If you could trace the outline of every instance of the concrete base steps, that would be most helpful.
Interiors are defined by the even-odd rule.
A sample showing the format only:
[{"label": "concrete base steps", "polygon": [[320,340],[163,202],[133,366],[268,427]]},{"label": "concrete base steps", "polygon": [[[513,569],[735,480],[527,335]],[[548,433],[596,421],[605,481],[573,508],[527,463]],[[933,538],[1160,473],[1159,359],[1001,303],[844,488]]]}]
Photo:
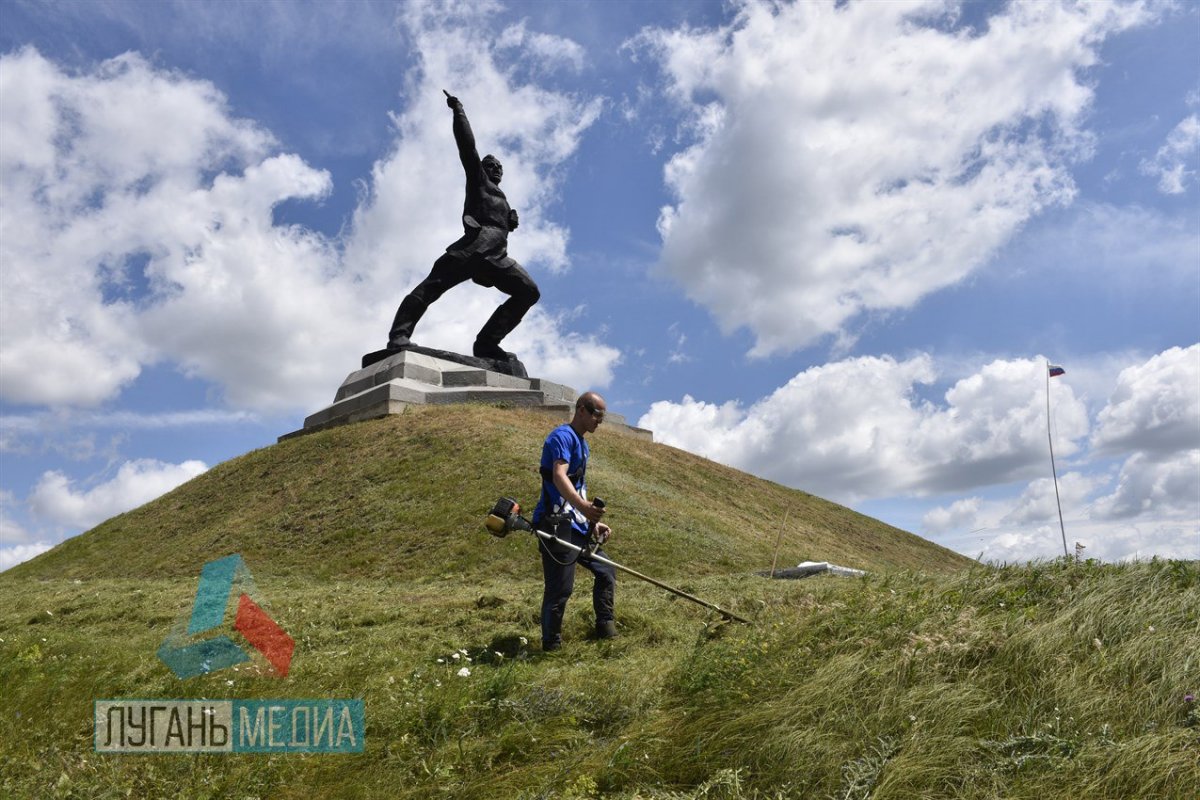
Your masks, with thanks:
[{"label": "concrete base steps", "polygon": [[[401,351],[393,355],[350,373],[339,388],[331,405],[307,417],[303,429],[278,437],[281,441],[339,425],[348,424],[400,413],[409,405],[420,404],[434,405],[470,402],[540,409],[566,421],[571,418],[578,393],[575,389],[538,378],[521,378],[412,351]],[[653,439],[650,431],[628,425],[623,416],[608,412],[603,427],[625,432],[649,440]]]}]

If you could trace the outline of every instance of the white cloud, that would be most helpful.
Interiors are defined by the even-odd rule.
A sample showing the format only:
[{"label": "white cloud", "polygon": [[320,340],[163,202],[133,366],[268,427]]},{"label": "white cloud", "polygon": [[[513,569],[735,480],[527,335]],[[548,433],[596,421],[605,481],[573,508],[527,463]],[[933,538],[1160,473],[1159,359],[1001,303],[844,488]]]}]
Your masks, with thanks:
[{"label": "white cloud", "polygon": [[76,532],[87,529],[113,516],[137,507],[156,498],[209,469],[202,461],[190,460],[177,465],[150,459],[139,459],[123,463],[112,479],[88,489],[82,490],[75,488],[73,481],[59,471],[46,472],[29,497],[28,505],[35,514],[51,522]]},{"label": "white cloud", "polygon": [[[603,107],[600,98],[579,98],[516,82],[503,59],[572,60],[570,42],[517,28],[502,41],[490,29],[485,7],[413,4],[400,17],[420,57],[420,69],[409,76],[410,107],[395,117],[395,148],[374,168],[368,197],[342,240],[333,242],[303,227],[275,225],[272,209],[287,199],[319,201],[332,187],[330,175],[279,149],[271,134],[251,121],[232,117],[225,96],[210,83],[155,67],[137,54],[127,53],[80,74],[71,74],[30,49],[2,56],[0,121],[0,339],[0,383],[5,401],[56,406],[92,406],[117,396],[149,364],[167,361],[187,375],[216,383],[227,402],[237,408],[310,411],[329,400],[340,378],[356,367],[361,353],[383,346],[394,307],[460,231],[462,177],[440,88],[452,88],[466,103],[481,147],[506,160],[506,190],[522,217],[511,250],[533,272],[566,269],[567,231],[549,219],[563,165]],[[591,336],[570,332],[545,300],[506,344],[523,356],[532,374],[601,386],[609,382],[620,353]],[[432,310],[417,333],[422,343],[468,353],[475,332],[503,297],[469,284]]]},{"label": "white cloud", "polygon": [[579,44],[563,37],[528,31],[526,20],[504,29],[496,40],[497,49],[515,49],[518,57],[523,56],[533,61],[538,68],[547,72],[564,67],[569,68],[575,72],[582,70],[585,60],[585,52]]},{"label": "white cloud", "polygon": [[[1083,545],[1082,557],[1111,562],[1148,559],[1153,557],[1195,560],[1200,558],[1200,528],[1195,523],[1146,521],[1121,525],[1101,523],[1067,517],[1065,525],[1068,553],[1074,555],[1076,542]],[[1059,558],[1063,556],[1062,533],[1056,520],[1050,524],[1018,530],[1009,530],[993,534],[982,549],[984,561],[1012,562]]]},{"label": "white cloud", "polygon": [[43,542],[0,548],[0,572],[6,570],[15,565],[31,559],[50,549],[53,545]]},{"label": "white cloud", "polygon": [[29,48],[0,58],[0,91],[5,99],[0,117],[0,274],[4,308],[0,321],[0,378],[5,398],[16,402],[92,404],[111,396],[140,372],[141,364],[152,357],[154,348],[137,336],[135,305],[120,297],[105,302],[105,289],[122,283],[125,258],[141,247],[135,236],[145,214],[111,214],[112,206],[136,204],[149,211],[148,196],[177,195],[196,187],[203,166],[210,161],[241,161],[263,152],[271,140],[263,133],[228,120],[217,92],[210,85],[151,70],[141,58],[129,55],[104,62],[92,76],[70,77]]},{"label": "white cloud", "polygon": [[1200,448],[1174,454],[1155,460],[1145,453],[1136,453],[1122,465],[1116,486],[1113,492],[1096,500],[1092,510],[1092,517],[1099,520],[1124,520],[1150,515],[1160,518],[1200,521]]},{"label": "white cloud", "polygon": [[938,534],[957,529],[968,529],[974,526],[979,514],[981,499],[977,497],[971,497],[956,501],[948,507],[936,507],[925,514],[922,521],[924,529],[933,534]]},{"label": "white cloud", "polygon": [[1200,447],[1200,343],[1186,348],[1174,347],[1152,357],[1144,363],[1126,368],[1118,375],[1117,384],[1107,404],[1099,413],[1091,445],[1100,452],[1117,453],[1139,451],[1171,453]]},{"label": "white cloud", "polygon": [[1140,165],[1140,170],[1144,174],[1158,178],[1158,190],[1166,194],[1182,194],[1187,190],[1189,181],[1196,175],[1195,165],[1197,153],[1200,153],[1200,116],[1193,114],[1184,119],[1168,134],[1166,142],[1157,152],[1154,158],[1143,160]]},{"label": "white cloud", "polygon": [[1062,556],[1061,531],[1057,525],[1052,527],[1047,525],[1031,530],[1011,531],[995,534],[982,552],[982,561],[1005,563],[1054,559]]},{"label": "white cloud", "polygon": [[755,355],[793,349],[842,330],[863,312],[909,307],[931,292],[955,284],[981,265],[1028,220],[1048,206],[1069,203],[1076,193],[1068,168],[1090,153],[1090,137],[1082,124],[1094,94],[1080,72],[1097,63],[1097,49],[1107,36],[1147,20],[1143,4],[1011,3],[990,18],[984,31],[939,29],[954,7],[941,2],[777,4],[743,0],[733,25],[714,30],[643,31],[635,45],[660,59],[670,94],[690,112],[696,142],[670,159],[664,177],[676,201],[661,212],[662,263],[693,299],[709,308],[727,331],[746,324],[756,336]]},{"label": "white cloud", "polygon": [[1078,509],[1083,507],[1089,494],[1098,486],[1105,482],[1102,476],[1089,476],[1076,472],[1068,472],[1058,477],[1057,494],[1052,477],[1038,479],[1029,483],[1014,505],[1000,520],[1001,525],[1023,526],[1032,523],[1057,523],[1060,503],[1065,510]]},{"label": "white cloud", "polygon": [[[1047,445],[1044,359],[995,360],[952,382],[939,403],[920,399],[941,381],[931,356],[919,355],[906,359],[859,357],[808,369],[758,402],[713,404],[685,396],[681,402],[658,401],[636,424],[655,431],[656,439],[773,480],[843,502],[904,496],[947,497],[923,513],[922,532],[949,547],[994,561],[1061,557],[1062,545]],[[1083,542],[1087,556],[1111,561],[1146,556],[1200,558],[1200,451],[1195,444],[1200,425],[1195,409],[1200,388],[1194,361],[1200,347],[1170,349],[1152,357],[1118,354],[1096,356],[1092,365],[1082,360],[1052,384],[1053,433],[1059,469],[1059,493],[1069,544]],[[1113,396],[1097,411],[1093,432],[1087,407],[1072,381],[1081,376],[1089,391]]]},{"label": "white cloud", "polygon": [[[736,401],[717,406],[685,396],[682,402],[656,401],[637,424],[654,431],[657,439],[743,470],[842,501],[901,493],[927,494],[968,489],[1033,477],[1047,459],[1043,360],[996,360],[950,387],[941,406],[918,399],[917,387],[933,384],[938,377],[930,357],[922,355],[898,362],[891,358],[859,357],[808,369],[768,396],[745,409]],[[1087,411],[1068,383],[1061,383],[1055,395],[1056,447],[1063,456],[1073,454],[1088,431]]]},{"label": "white cloud", "polygon": [[667,330],[668,338],[673,341],[671,351],[667,359],[668,363],[675,364],[680,364],[689,362],[694,359],[685,350],[688,336],[680,329],[679,323],[671,323]]},{"label": "white cloud", "polygon": [[[1064,523],[1068,552],[1073,554],[1076,542],[1084,545],[1083,557],[1111,561],[1153,557],[1200,559],[1200,515],[1195,488],[1173,501],[1174,506],[1147,504],[1134,516],[1121,519],[1106,516],[1106,496],[1094,501],[1080,496],[1081,491],[1105,491],[1103,476],[1069,473],[1062,478]],[[1060,558],[1063,554],[1063,532],[1060,528],[1050,478],[1033,481],[1017,499],[998,498],[985,501],[977,497],[934,508],[925,514],[923,531],[935,541],[974,557],[981,554],[984,561],[1009,562]],[[1190,502],[1190,511],[1184,508]]]},{"label": "white cloud", "polygon": [[189,373],[223,384],[232,402],[256,406],[286,406],[291,392],[311,392],[320,377],[318,365],[353,345],[335,328],[323,331],[312,324],[315,308],[335,317],[351,317],[355,307],[348,291],[330,282],[331,248],[313,234],[272,224],[272,206],[287,198],[319,198],[329,189],[329,176],[305,166],[296,156],[270,156],[273,138],[255,125],[230,117],[224,97],[212,84],[154,68],[136,53],[102,62],[91,74],[70,75],[31,49],[2,57],[5,102],[0,120],[0,186],[3,190],[2,243],[4,313],[0,321],[5,346],[0,358],[4,398],[14,402],[59,405],[91,405],[113,397],[149,363],[168,357]]},{"label": "white cloud", "polygon": [[0,490],[0,544],[6,547],[18,544],[28,543],[31,537],[20,523],[11,516],[9,509],[17,504],[15,498],[9,490]]},{"label": "white cloud", "polygon": [[[1089,446],[1076,456],[1075,468],[1060,477],[1059,486],[1068,542],[1083,542],[1088,557],[1116,560],[1150,556],[1200,558],[1200,344],[1187,348],[1172,348],[1119,370],[1092,370],[1092,385],[1103,372],[1114,387],[1109,402],[1098,411]],[[982,549],[987,559],[1018,560],[1061,556],[1061,535],[1057,522],[1058,509],[1051,477],[1031,481],[1016,499],[995,498],[986,502],[975,498],[932,509],[923,518],[924,530],[950,546],[966,551]],[[987,532],[981,537],[965,534],[968,527]],[[1110,463],[1113,455],[1124,457],[1118,469]],[[1125,364],[1136,357],[1126,355]]]}]

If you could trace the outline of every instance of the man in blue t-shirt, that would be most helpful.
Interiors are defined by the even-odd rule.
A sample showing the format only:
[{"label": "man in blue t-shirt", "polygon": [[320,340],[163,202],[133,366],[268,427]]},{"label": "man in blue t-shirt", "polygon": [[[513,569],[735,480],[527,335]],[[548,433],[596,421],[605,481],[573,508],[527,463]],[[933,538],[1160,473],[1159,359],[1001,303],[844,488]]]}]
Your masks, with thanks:
[{"label": "man in blue t-shirt", "polygon": [[[602,544],[612,532],[601,520],[605,511],[588,501],[585,474],[590,451],[584,437],[598,428],[606,413],[605,400],[595,392],[586,392],[577,400],[572,421],[554,429],[545,440],[541,460],[542,492],[532,520],[534,527],[585,549],[593,532]],[[614,611],[615,569],[557,545],[549,545],[537,536],[543,565],[544,593],[541,614],[542,645],[544,651],[558,650],[561,645],[561,628],[567,602],[573,590],[576,563],[594,574],[593,603],[596,619],[596,632],[599,639],[616,637]],[[608,558],[602,550],[595,550],[598,555]]]}]

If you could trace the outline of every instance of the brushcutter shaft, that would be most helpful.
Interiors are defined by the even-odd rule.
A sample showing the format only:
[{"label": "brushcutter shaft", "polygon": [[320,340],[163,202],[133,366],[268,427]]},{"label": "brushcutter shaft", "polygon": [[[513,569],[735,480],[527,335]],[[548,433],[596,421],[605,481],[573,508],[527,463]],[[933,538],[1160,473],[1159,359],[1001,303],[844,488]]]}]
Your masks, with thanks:
[{"label": "brushcutter shaft", "polygon": [[751,625],[750,621],[744,618],[697,597],[604,557],[593,554],[587,555],[586,549],[565,541],[547,532],[534,529],[532,532],[549,543],[556,543],[588,558],[613,567],[683,598],[713,610],[728,619]]}]

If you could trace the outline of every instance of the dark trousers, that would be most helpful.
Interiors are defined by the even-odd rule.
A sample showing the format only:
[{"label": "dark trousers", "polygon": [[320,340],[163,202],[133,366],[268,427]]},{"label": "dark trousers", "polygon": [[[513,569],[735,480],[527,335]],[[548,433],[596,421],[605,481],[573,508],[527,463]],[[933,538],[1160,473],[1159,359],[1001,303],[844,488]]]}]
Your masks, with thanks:
[{"label": "dark trousers", "polygon": [[[561,630],[567,602],[573,592],[576,568],[576,563],[592,572],[594,577],[592,599],[597,624],[614,621],[614,602],[616,570],[612,567],[580,555],[576,561],[577,554],[558,545],[549,545],[538,536],[544,579],[544,590],[541,614],[541,626],[543,646],[560,644],[561,640]],[[553,533],[559,538],[581,547],[587,547],[588,537],[573,530],[568,520],[559,525]],[[607,558],[603,550],[598,550],[597,555]]]},{"label": "dark trousers", "polygon": [[484,286],[492,286],[511,296],[489,317],[477,337],[477,343],[495,346],[518,325],[525,314],[540,298],[540,291],[528,273],[516,261],[506,268],[497,267],[478,253],[463,257],[446,253],[437,259],[429,275],[405,297],[397,311],[389,335],[389,342],[393,343],[409,339],[417,323],[430,305],[450,289],[470,279]]}]

